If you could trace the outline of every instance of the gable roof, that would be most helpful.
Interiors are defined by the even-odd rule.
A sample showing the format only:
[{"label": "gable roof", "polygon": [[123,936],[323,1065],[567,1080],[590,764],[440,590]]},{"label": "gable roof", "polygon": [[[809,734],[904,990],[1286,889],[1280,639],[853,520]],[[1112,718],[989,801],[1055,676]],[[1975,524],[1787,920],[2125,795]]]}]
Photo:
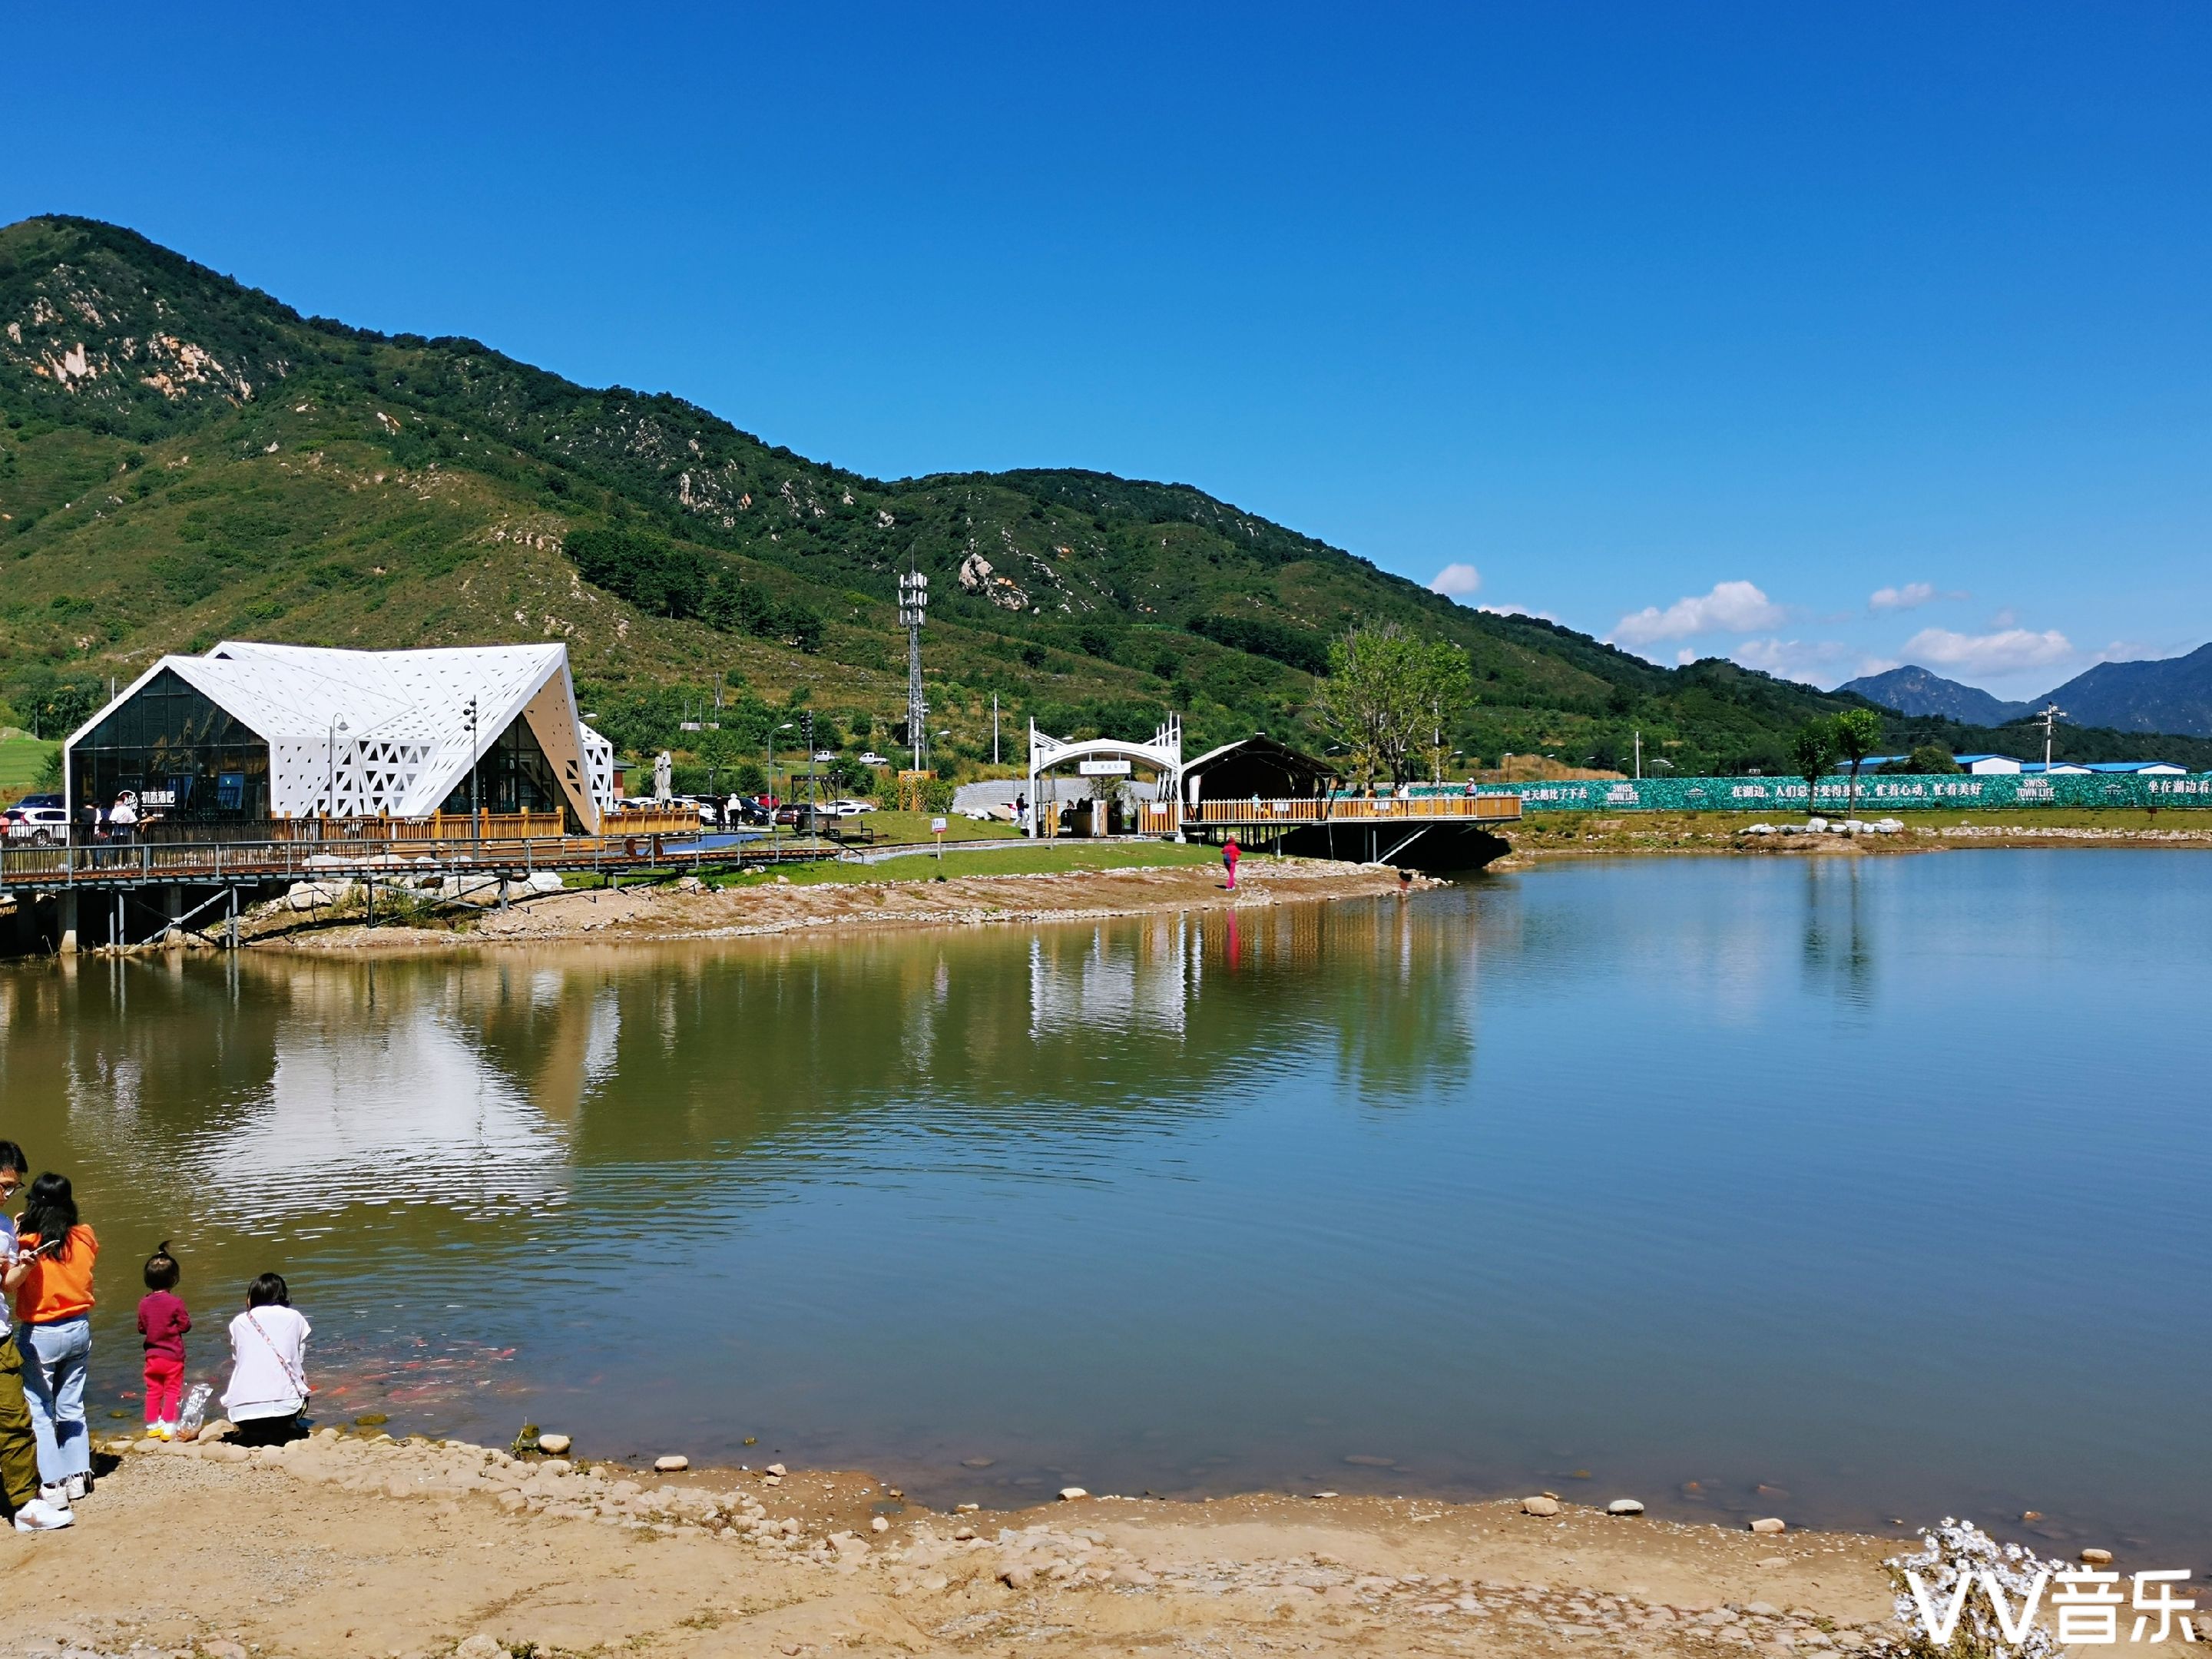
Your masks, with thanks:
[{"label": "gable roof", "polygon": [[227,640],[201,656],[164,656],[70,737],[71,746],[161,672],[170,671],[267,740],[271,751],[271,811],[286,814],[379,812],[414,817],[434,812],[468,774],[473,759],[525,714],[581,821],[595,830],[599,814],[587,752],[598,739],[577,714],[563,643],[372,652]]}]

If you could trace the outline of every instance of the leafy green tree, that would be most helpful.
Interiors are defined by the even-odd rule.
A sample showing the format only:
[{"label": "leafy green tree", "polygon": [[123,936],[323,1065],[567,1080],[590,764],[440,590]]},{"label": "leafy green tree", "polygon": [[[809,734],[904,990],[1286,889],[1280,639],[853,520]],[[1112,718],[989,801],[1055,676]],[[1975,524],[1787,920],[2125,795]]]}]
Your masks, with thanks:
[{"label": "leafy green tree", "polygon": [[1343,744],[1364,785],[1371,786],[1378,772],[1387,773],[1394,784],[1405,781],[1416,753],[1427,754],[1439,767],[1449,740],[1471,697],[1471,676],[1464,651],[1446,642],[1423,641],[1393,621],[1357,625],[1329,647],[1329,672],[1316,708],[1324,725]]},{"label": "leafy green tree", "polygon": [[719,796],[721,775],[736,763],[740,751],[738,735],[726,724],[708,727],[697,734],[692,749],[697,761],[708,768],[708,793]]},{"label": "leafy green tree", "polygon": [[1907,764],[1910,771],[1916,774],[1957,774],[1962,769],[1948,750],[1940,744],[1929,743],[1915,746],[1911,751]]},{"label": "leafy green tree", "polygon": [[1801,726],[1790,739],[1790,764],[1808,785],[1808,813],[1812,813],[1819,780],[1825,775],[1837,757],[1838,748],[1833,720],[1817,718]]},{"label": "leafy green tree", "polygon": [[1883,729],[1881,715],[1870,708],[1845,710],[1832,718],[1832,726],[1839,757],[1850,763],[1850,780],[1846,817],[1855,816],[1856,795],[1863,763],[1882,741]]},{"label": "leafy green tree", "polygon": [[766,792],[768,785],[767,776],[758,763],[748,760],[737,767],[732,775],[731,788],[741,795],[757,796]]}]

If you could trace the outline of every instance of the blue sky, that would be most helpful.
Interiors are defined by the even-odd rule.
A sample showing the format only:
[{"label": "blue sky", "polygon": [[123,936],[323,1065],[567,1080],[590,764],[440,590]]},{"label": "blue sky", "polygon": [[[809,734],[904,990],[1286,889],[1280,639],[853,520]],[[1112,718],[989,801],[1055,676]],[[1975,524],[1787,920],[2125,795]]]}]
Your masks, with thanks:
[{"label": "blue sky", "polygon": [[12,16],[0,221],[54,210],[119,221],[307,310],[385,329],[464,333],[582,380],[676,391],[773,441],[877,475],[1063,464],[1188,482],[1480,604],[1542,611],[1655,657],[1723,654],[1825,684],[1906,659],[2011,696],[2043,691],[2101,656],[2173,655],[2212,634],[2212,9],[2184,5],[1714,5],[1560,8],[572,7],[23,9]]}]

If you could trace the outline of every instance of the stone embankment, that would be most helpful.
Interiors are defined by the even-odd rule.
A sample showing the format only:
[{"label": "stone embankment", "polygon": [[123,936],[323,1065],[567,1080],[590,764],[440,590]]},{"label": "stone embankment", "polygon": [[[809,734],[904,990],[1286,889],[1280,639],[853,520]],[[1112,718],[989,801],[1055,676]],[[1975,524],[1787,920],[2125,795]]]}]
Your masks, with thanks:
[{"label": "stone embankment", "polygon": [[696,1470],[672,1454],[649,1468],[327,1431],[282,1449],[128,1441],[69,1531],[16,1540],[9,1577],[17,1614],[9,1650],[87,1659],[360,1655],[383,1659],[535,1659],[641,1650],[708,1659],[743,1654],[1014,1654],[1049,1632],[1056,1653],[1311,1651],[1390,1656],[1462,1650],[1508,1656],[1858,1654],[1883,1646],[1893,1631],[1879,1559],[1895,1545],[1836,1534],[1761,1536],[1653,1519],[1619,1499],[1614,1512],[1545,1500],[1458,1505],[1401,1498],[1261,1496],[1189,1504],[1074,1494],[1024,1513],[933,1512],[869,1476],[785,1469]]}]

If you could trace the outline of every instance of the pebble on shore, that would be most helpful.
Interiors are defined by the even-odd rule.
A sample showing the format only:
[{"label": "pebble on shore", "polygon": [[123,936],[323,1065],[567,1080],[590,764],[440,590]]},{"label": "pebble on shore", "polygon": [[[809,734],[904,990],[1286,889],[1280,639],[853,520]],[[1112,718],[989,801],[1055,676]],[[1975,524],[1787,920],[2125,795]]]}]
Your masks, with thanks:
[{"label": "pebble on shore", "polygon": [[2087,1565],[2095,1567],[2109,1565],[2113,1559],[2112,1552],[2094,1547],[2083,1548],[2080,1553],[2080,1559]]},{"label": "pebble on shore", "polygon": [[1607,1505],[1607,1514],[1618,1516],[1630,1516],[1642,1515],[1646,1508],[1641,1501],[1632,1498],[1624,1498],[1613,1500]]},{"label": "pebble on shore", "polygon": [[1524,1498],[1522,1504],[1522,1512],[1533,1516],[1544,1517],[1557,1516],[1560,1512],[1560,1503],[1555,1498],[1542,1494]]},{"label": "pebble on shore", "polygon": [[1753,1520],[1749,1524],[1749,1530],[1754,1534],[1769,1534],[1784,1533],[1786,1529],[1786,1522],[1779,1517],[1764,1517]]},{"label": "pebble on shore", "polygon": [[667,1474],[680,1473],[690,1469],[688,1456],[682,1455],[665,1455],[656,1458],[653,1466],[656,1473]]},{"label": "pebble on shore", "polygon": [[562,1456],[571,1449],[573,1444],[572,1437],[562,1433],[539,1434],[537,1443],[538,1449],[549,1456]]},{"label": "pebble on shore", "polygon": [[1072,1501],[1087,1498],[1091,1495],[1086,1489],[1079,1486],[1072,1486],[1060,1489],[1057,1496],[1063,1501]]}]

